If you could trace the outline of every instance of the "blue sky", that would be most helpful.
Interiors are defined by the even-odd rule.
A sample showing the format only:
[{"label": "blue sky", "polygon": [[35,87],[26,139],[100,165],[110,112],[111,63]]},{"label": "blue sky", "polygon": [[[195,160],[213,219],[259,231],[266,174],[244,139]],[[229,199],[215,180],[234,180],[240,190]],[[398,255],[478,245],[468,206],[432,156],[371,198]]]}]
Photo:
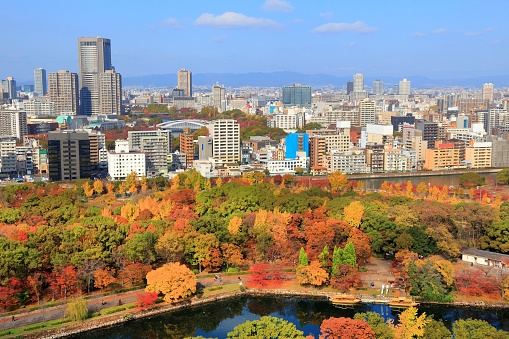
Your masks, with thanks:
[{"label": "blue sky", "polygon": [[338,75],[350,75],[363,72],[366,76],[392,76],[407,77],[418,75],[434,78],[464,78],[488,75],[509,75],[509,26],[506,21],[509,5],[508,0],[440,0],[408,0],[404,1],[360,0],[230,0],[126,1],[107,0],[69,1],[21,1],[0,0],[3,32],[0,47],[0,78],[12,76],[19,81],[33,80],[33,68],[42,67],[49,72],[65,69],[76,72],[78,67],[77,38],[83,36],[100,36],[112,39],[112,63],[123,76],[176,73],[182,67],[197,73],[232,73],[289,71]]}]

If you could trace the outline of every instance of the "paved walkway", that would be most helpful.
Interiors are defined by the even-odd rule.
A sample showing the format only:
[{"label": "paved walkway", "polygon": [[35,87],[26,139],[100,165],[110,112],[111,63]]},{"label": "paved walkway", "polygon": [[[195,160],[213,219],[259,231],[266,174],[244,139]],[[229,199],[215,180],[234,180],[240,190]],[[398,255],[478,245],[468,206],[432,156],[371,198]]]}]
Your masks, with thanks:
[{"label": "paved walkway", "polygon": [[[64,318],[65,316],[66,303],[60,305],[51,307],[42,307],[33,311],[24,311],[21,309],[18,313],[14,315],[14,320],[12,315],[0,317],[0,330],[4,330],[12,328],[20,327],[42,322]],[[123,305],[137,301],[137,294],[143,290],[137,290],[118,294],[105,296],[99,295],[88,298],[87,301],[90,313],[115,306],[119,306],[119,300]],[[222,283],[212,278],[198,278],[197,285],[202,285],[203,287],[207,287],[215,285],[238,283],[238,277],[221,277]],[[241,279],[245,280],[243,275]]]}]

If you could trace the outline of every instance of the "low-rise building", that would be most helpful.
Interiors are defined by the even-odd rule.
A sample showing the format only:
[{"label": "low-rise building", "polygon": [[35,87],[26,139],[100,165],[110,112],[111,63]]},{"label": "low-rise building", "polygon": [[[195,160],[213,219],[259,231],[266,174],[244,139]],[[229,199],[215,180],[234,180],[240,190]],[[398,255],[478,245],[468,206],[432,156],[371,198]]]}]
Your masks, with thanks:
[{"label": "low-rise building", "polygon": [[129,143],[125,140],[116,140],[115,145],[115,151],[110,151],[108,154],[108,173],[112,180],[124,180],[130,173],[135,172],[139,178],[146,175],[145,154],[137,151],[129,151]]}]

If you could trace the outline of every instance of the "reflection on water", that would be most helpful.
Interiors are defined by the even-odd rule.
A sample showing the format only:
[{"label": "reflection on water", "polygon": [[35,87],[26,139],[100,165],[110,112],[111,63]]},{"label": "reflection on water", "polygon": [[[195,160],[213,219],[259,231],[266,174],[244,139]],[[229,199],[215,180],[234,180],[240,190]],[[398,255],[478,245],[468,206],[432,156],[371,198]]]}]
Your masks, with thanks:
[{"label": "reflection on water", "polygon": [[[227,301],[219,301],[205,306],[197,307],[143,319],[110,328],[99,330],[81,335],[73,338],[127,338],[131,339],[146,338],[183,338],[187,336],[201,335],[207,337],[226,338],[227,333],[231,331],[236,325],[268,315],[283,318],[293,323],[306,335],[311,334],[318,338],[320,324],[325,319],[331,317],[353,317],[356,313],[372,311],[379,313],[385,320],[397,318],[399,311],[394,311],[386,305],[376,304],[361,304],[354,307],[344,309],[335,307],[326,300],[314,300],[294,298],[254,297],[238,297]],[[499,329],[509,330],[509,310],[489,310],[477,308],[465,308],[441,306],[421,306],[420,311],[434,316],[435,320],[442,319],[446,325],[450,328],[455,320],[471,318],[485,320]]]}]

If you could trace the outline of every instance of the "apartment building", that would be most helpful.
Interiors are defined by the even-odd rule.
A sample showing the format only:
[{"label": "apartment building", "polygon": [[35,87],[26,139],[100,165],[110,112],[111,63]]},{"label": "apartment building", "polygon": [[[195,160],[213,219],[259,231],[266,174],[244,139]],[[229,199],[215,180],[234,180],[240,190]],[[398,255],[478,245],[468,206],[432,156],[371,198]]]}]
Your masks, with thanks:
[{"label": "apartment building", "polygon": [[129,151],[129,142],[126,140],[115,140],[115,150],[108,152],[108,173],[112,180],[124,180],[130,173],[135,172],[139,178],[146,175],[146,161],[144,153],[137,151]]},{"label": "apartment building", "polygon": [[214,159],[221,160],[226,163],[231,162],[235,163],[241,161],[240,136],[240,127],[236,120],[232,119],[220,119],[212,122],[209,128],[211,134],[213,147],[212,148],[212,155]]},{"label": "apartment building", "polygon": [[467,163],[472,168],[487,168],[492,166],[492,142],[476,142],[471,139],[469,146],[465,148],[465,159]]},{"label": "apartment building", "polygon": [[50,181],[75,180],[85,178],[89,179],[91,177],[90,160],[90,140],[87,132],[69,131],[62,131],[58,132],[48,132],[48,149],[49,171]]}]

